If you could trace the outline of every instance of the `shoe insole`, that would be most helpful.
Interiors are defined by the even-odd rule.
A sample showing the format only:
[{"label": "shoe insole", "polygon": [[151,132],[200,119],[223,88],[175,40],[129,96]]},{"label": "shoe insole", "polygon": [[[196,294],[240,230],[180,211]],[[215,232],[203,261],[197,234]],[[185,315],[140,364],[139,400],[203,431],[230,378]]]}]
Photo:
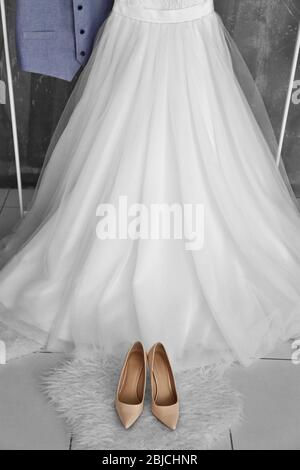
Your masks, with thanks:
[{"label": "shoe insole", "polygon": [[173,386],[171,381],[171,377],[169,367],[165,360],[165,356],[157,351],[155,357],[153,368],[153,374],[156,387],[155,396],[155,401],[158,406],[171,406],[177,402],[176,394]]},{"label": "shoe insole", "polygon": [[139,352],[132,352],[128,360],[127,366],[125,370],[123,382],[119,395],[119,400],[124,403],[132,405],[140,404],[143,398],[144,386],[144,359],[143,355]]}]

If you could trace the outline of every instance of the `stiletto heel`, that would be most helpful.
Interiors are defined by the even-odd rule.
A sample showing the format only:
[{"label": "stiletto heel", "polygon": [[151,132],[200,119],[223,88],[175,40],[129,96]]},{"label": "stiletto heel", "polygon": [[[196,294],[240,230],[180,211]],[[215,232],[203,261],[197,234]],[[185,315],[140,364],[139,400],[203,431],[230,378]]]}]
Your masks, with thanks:
[{"label": "stiletto heel", "polygon": [[146,381],[146,375],[147,357],[143,346],[140,342],[136,342],[132,347],[128,353],[122,370],[118,387],[116,400],[115,404],[117,412],[122,423],[126,429],[129,429],[137,420],[143,412],[145,395]]},{"label": "stiletto heel", "polygon": [[171,366],[164,346],[160,342],[152,347],[148,354],[148,361],[151,377],[152,399],[152,412],[157,419],[172,430],[176,429],[179,418],[179,404],[175,381]]}]

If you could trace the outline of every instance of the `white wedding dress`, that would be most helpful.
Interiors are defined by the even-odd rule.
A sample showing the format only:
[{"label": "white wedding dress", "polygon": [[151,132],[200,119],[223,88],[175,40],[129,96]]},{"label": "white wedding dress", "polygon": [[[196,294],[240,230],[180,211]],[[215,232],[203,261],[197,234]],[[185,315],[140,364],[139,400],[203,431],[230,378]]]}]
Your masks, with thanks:
[{"label": "white wedding dress", "polygon": [[[273,348],[279,342],[300,333],[300,217],[283,168],[278,170],[275,163],[276,143],[265,109],[244,62],[213,8],[213,0],[116,0],[113,12],[99,34],[90,62],[81,77],[53,138],[31,210],[11,235],[3,241],[1,255],[3,268],[0,274],[0,322],[54,351],[75,349],[80,355],[99,350],[105,355],[125,350],[130,342],[141,339],[147,347],[160,340],[165,344],[177,369],[233,361],[247,365]],[[158,240],[146,239],[98,240],[96,208],[102,203],[118,204],[119,196],[128,196],[128,204],[202,204],[205,209],[204,244],[201,250],[187,251],[184,240]]]}]

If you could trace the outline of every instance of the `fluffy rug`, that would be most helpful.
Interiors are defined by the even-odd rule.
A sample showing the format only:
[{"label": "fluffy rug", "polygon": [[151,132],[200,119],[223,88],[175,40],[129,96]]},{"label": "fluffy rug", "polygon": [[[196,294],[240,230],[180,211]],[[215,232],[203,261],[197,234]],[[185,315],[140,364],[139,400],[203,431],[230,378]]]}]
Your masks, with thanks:
[{"label": "fluffy rug", "polygon": [[216,442],[228,433],[229,429],[241,419],[242,409],[242,403],[240,395],[232,388],[228,379],[217,370],[207,369],[199,369],[189,372],[181,373],[177,378],[177,382],[181,407],[181,414],[179,426],[175,432],[170,431],[158,422],[151,414],[149,392],[146,400],[144,413],[137,423],[128,431],[123,429],[116,415],[114,408],[114,399],[119,377],[121,361],[112,358],[106,362],[96,357],[92,359],[72,359],[62,364],[43,381],[43,389],[60,414],[65,418],[73,435],[73,449],[96,450],[205,450],[212,448]]}]

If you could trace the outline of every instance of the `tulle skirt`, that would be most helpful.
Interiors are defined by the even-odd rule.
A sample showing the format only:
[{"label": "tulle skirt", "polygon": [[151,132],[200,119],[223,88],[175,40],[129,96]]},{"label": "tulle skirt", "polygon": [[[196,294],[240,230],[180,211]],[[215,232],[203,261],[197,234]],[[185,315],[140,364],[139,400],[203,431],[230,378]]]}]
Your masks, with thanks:
[{"label": "tulle skirt", "polygon": [[[271,350],[278,341],[300,334],[300,218],[283,166],[278,170],[275,163],[276,142],[266,111],[245,64],[209,0],[117,0],[113,12],[99,34],[92,56],[75,89],[51,143],[31,209],[12,234],[2,242],[1,257],[3,268],[0,274],[0,320],[19,332],[54,350],[76,350],[79,355],[100,350],[104,355],[124,351],[131,342],[140,339],[149,347],[158,340],[164,343],[178,369],[237,360],[245,365]],[[184,239],[119,238],[102,240],[96,235],[99,220],[97,209],[101,203],[117,207],[121,196],[126,197],[128,205],[200,205],[203,209],[203,241],[201,249],[189,250]]]}]

